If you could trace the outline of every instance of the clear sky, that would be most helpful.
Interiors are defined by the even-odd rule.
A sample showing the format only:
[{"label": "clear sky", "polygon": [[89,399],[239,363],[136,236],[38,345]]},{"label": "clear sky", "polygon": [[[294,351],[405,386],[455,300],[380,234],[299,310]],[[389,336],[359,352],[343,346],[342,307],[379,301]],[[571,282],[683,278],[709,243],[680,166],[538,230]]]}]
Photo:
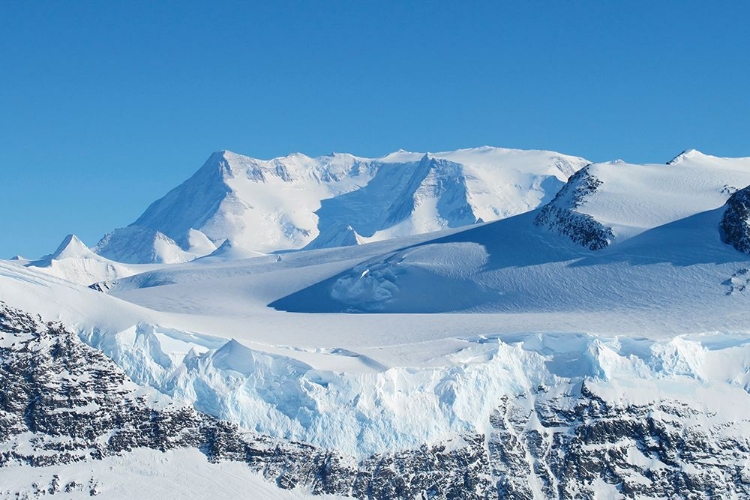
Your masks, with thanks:
[{"label": "clear sky", "polygon": [[406,1],[194,2],[0,1],[0,259],[19,253],[32,258],[52,251],[67,233],[75,233],[92,246],[104,233],[133,222],[148,205],[191,175],[213,151],[227,149],[263,159],[299,151],[312,156],[338,151],[377,157],[394,150],[434,151],[486,145],[554,150],[598,161],[620,158],[634,162],[664,162],[688,147],[721,156],[750,156],[750,1],[672,1]]}]

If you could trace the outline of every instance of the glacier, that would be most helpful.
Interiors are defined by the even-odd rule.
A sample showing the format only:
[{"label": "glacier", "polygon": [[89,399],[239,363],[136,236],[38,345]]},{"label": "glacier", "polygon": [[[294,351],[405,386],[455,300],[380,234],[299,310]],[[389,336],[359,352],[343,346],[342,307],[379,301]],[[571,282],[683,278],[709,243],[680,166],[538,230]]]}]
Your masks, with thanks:
[{"label": "glacier", "polygon": [[[620,404],[648,404],[666,400],[686,400],[690,406],[708,407],[717,418],[729,422],[743,417],[750,408],[750,335],[721,333],[679,336],[668,340],[569,333],[546,333],[510,334],[463,339],[461,348],[441,359],[441,367],[383,367],[370,373],[350,373],[317,369],[292,358],[252,350],[233,340],[209,349],[216,339],[195,342],[194,337],[142,326],[113,336],[82,333],[82,340],[108,354],[137,383],[155,388],[177,401],[262,434],[307,443],[361,457],[437,444],[469,434],[487,433],[491,414],[503,398],[528,398],[540,387],[558,394],[569,392],[585,381],[599,387],[604,398]],[[176,342],[190,349],[180,361],[173,356]],[[338,352],[331,356],[350,356],[351,352]]]}]

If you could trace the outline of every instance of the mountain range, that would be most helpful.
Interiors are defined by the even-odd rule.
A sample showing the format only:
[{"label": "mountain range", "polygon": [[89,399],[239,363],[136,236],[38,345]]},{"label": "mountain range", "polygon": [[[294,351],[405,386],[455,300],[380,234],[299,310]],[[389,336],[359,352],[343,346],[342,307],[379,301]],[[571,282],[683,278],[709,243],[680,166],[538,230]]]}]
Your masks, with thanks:
[{"label": "mountain range", "polygon": [[269,253],[283,250],[351,245],[457,227],[506,217],[533,209],[556,193],[569,176],[588,163],[585,159],[544,151],[526,151],[484,147],[434,154],[412,153],[401,151],[375,159],[335,153],[316,159],[298,153],[270,160],[259,160],[226,151],[214,153],[192,177],[152,204],[132,225],[108,233],[93,249],[98,255],[124,263],[177,263],[210,254],[227,241],[234,247],[252,252]]},{"label": "mountain range", "polygon": [[[0,378],[5,391],[0,401],[0,483],[0,494],[38,496],[65,491],[82,497],[92,491],[127,499],[125,483],[149,482],[154,474],[186,493],[255,484],[266,498],[317,495],[365,498],[741,498],[750,496],[750,418],[750,158],[720,158],[689,150],[662,164],[596,163],[557,153],[484,148],[442,153],[396,153],[374,160],[339,154],[314,159],[298,155],[266,161],[216,152],[193,177],[150,206],[133,225],[110,233],[92,249],[70,234],[55,252],[38,260],[0,260]],[[175,480],[175,464],[181,461],[195,473]],[[82,435],[74,424],[77,414],[93,431]],[[120,476],[110,470],[118,460]]]}]

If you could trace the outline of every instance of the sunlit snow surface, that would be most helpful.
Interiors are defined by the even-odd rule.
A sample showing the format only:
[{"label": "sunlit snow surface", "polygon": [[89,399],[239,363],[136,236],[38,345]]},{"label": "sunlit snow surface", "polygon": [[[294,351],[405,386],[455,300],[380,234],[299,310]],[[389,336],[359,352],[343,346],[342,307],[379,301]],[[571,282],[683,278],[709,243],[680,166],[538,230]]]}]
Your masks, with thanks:
[{"label": "sunlit snow surface", "polygon": [[216,255],[180,265],[160,266],[106,282],[106,295],[17,262],[0,262],[0,298],[11,305],[75,326],[83,339],[113,357],[136,382],[148,384],[199,409],[266,434],[308,442],[359,455],[412,447],[486,429],[489,414],[503,395],[529,394],[539,386],[561,391],[584,379],[594,381],[600,393],[618,401],[640,403],[668,398],[688,400],[728,421],[750,408],[748,369],[750,362],[749,258],[720,241],[718,227],[729,192],[750,183],[750,168],[745,160],[714,160],[693,153],[670,165],[629,167],[615,162],[591,167],[603,184],[576,209],[616,229],[614,243],[604,250],[591,251],[550,229],[534,225],[535,211],[473,228],[344,248],[314,250],[236,260]]},{"label": "sunlit snow surface", "polygon": [[164,452],[147,449],[137,449],[121,456],[105,458],[101,460],[45,467],[34,467],[11,465],[0,468],[0,499],[10,499],[32,494],[39,496],[54,495],[67,499],[89,499],[93,496],[114,500],[140,499],[145,500],[167,500],[187,498],[260,498],[270,500],[289,500],[307,498],[335,499],[340,498],[328,495],[315,496],[303,490],[284,490],[265,480],[258,474],[251,471],[245,464],[236,462],[212,463],[207,462],[205,456],[196,449],[181,449]]}]

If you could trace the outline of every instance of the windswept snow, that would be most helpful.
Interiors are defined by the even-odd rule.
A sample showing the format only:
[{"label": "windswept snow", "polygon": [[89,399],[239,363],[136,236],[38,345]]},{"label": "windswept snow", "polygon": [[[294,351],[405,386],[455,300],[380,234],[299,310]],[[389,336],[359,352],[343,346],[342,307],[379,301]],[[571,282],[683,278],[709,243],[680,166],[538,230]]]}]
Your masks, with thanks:
[{"label": "windswept snow", "polygon": [[[718,208],[654,228],[606,250],[592,251],[578,246],[563,236],[556,236],[533,224],[535,213],[525,214],[467,230],[419,245],[411,246],[367,260],[348,270],[272,303],[275,308],[299,312],[388,312],[393,313],[472,312],[509,314],[513,324],[520,314],[530,314],[524,320],[528,328],[555,329],[554,323],[546,323],[544,314],[558,315],[558,320],[570,314],[582,314],[573,328],[580,331],[618,332],[639,331],[670,333],[722,329],[744,329],[741,320],[745,294],[728,298],[727,280],[748,265],[746,257],[721,241],[718,230],[724,208]],[[444,264],[436,267],[423,260],[423,254]],[[587,314],[611,318],[603,324]],[[486,261],[480,265],[476,255],[487,254]]]},{"label": "windswept snow", "polygon": [[33,267],[24,267],[0,260],[0,300],[16,308],[33,312],[40,315],[45,321],[60,321],[70,326],[83,329],[96,327],[110,331],[121,331],[140,321],[154,322],[156,317],[155,312],[121,300],[109,295],[95,291],[73,281],[51,275],[46,270]]},{"label": "windswept snow", "polygon": [[127,500],[135,498],[146,500],[174,500],[188,498],[233,498],[242,497],[272,500],[287,500],[308,498],[333,499],[338,497],[327,495],[315,495],[303,490],[282,490],[248,468],[246,464],[235,462],[210,463],[197,449],[188,448],[162,452],[157,450],[139,449],[119,456],[64,465],[33,467],[13,465],[0,468],[0,498],[9,499],[26,494],[49,495],[60,495],[66,499],[89,499],[93,496],[114,500]]}]

